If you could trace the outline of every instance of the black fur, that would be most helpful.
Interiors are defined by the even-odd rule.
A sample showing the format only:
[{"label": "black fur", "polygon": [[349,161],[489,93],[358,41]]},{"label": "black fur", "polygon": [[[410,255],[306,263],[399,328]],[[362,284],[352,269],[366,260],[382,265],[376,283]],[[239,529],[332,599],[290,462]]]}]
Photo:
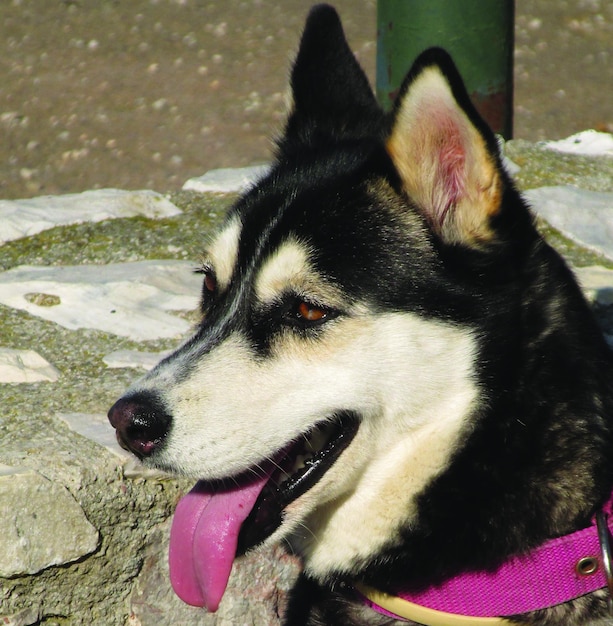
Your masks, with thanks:
[{"label": "black fur", "polygon": [[[613,482],[613,364],[609,350],[587,304],[564,261],[537,233],[530,213],[505,173],[502,209],[492,222],[497,242],[478,250],[442,242],[415,215],[415,228],[399,241],[393,211],[366,191],[366,183],[383,176],[400,196],[398,178],[380,140],[390,122],[377,109],[364,77],[345,42],[335,12],[326,6],[312,10],[292,78],[295,106],[279,149],[279,163],[261,193],[292,199],[287,211],[272,200],[278,218],[273,222],[279,233],[306,232],[322,255],[322,267],[334,277],[352,276],[343,287],[358,298],[375,294],[377,307],[411,311],[474,326],[482,339],[479,358],[484,400],[464,445],[451,464],[419,497],[419,524],[404,531],[402,546],[382,553],[353,577],[383,589],[421,588],[468,569],[488,569],[551,538],[582,528],[610,495]],[[290,609],[286,624],[375,624],[388,622],[372,614],[348,617],[346,589],[335,594],[303,581]],[[498,160],[495,138],[472,107],[457,71],[446,54],[436,49],[421,56],[408,76],[401,94],[425,67],[435,64],[443,69],[456,97]],[[528,624],[580,624],[604,614],[604,600],[596,598],[516,620]],[[336,240],[332,234],[343,232],[336,220],[345,219],[347,203],[353,206],[355,220],[343,227],[354,231]],[[352,584],[341,576],[327,582],[333,587]],[[251,219],[248,197],[240,209]],[[368,249],[353,247],[364,240],[373,243]]]}]

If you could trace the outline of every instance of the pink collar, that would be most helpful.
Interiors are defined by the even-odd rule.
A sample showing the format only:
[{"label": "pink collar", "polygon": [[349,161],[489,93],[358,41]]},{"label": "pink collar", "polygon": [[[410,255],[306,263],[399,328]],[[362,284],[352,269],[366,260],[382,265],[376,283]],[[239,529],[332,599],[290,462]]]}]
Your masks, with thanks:
[{"label": "pink collar", "polygon": [[609,588],[609,595],[613,597],[613,568],[609,535],[613,530],[613,496],[594,518],[590,526],[565,536],[550,540],[525,555],[511,558],[496,570],[464,573],[437,585],[416,593],[405,592],[392,596],[360,584],[355,586],[370,607],[388,616],[415,620],[428,626],[464,624],[508,624],[502,617],[526,613],[558,605],[603,588]]}]

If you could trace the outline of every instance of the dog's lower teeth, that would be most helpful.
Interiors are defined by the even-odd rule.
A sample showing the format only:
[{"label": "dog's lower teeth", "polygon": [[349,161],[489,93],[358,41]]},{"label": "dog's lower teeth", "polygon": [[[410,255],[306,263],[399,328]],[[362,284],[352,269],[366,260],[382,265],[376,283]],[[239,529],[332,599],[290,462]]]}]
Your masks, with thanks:
[{"label": "dog's lower teeth", "polygon": [[304,462],[305,458],[303,455],[299,455],[296,459],[294,463],[293,470],[293,472],[299,471],[300,469],[304,468],[305,464]]},{"label": "dog's lower teeth", "polygon": [[281,487],[297,474],[313,465],[315,456],[324,449],[332,434],[333,430],[331,426],[329,425],[323,427],[319,427],[315,429],[305,437],[304,446],[303,451],[295,456],[292,461],[291,466],[287,465],[283,472],[279,475],[276,481],[278,486]]}]

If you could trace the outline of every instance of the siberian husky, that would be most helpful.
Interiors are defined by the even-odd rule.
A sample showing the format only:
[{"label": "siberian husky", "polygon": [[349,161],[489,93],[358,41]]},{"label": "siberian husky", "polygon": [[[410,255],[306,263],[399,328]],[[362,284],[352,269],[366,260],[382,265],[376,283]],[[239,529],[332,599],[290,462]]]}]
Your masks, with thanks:
[{"label": "siberian husky", "polygon": [[395,623],[577,625],[613,624],[607,589],[609,518],[613,476],[613,367],[611,354],[568,267],[535,229],[533,217],[502,166],[495,136],[475,111],[450,57],[439,48],[423,52],[407,76],[391,114],[383,114],[346,40],[334,9],[322,4],[309,15],[291,77],[292,106],[270,171],[236,202],[204,255],[200,322],[192,337],[129,389],[108,414],[121,443],[149,465],[195,479],[199,483],[177,506],[171,538],[170,565],[174,588],[186,602],[217,610],[235,557],[257,545],[283,542],[302,559],[304,569],[285,618],[287,624],[391,624]]}]

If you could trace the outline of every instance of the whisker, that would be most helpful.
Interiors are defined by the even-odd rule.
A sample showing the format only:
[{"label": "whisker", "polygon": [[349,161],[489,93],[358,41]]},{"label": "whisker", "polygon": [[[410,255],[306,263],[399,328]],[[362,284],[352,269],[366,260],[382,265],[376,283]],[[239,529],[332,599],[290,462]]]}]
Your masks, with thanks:
[{"label": "whisker", "polygon": [[299,522],[298,527],[299,529],[300,527],[303,531],[307,531],[303,534],[307,535],[310,535],[311,538],[316,541],[317,539],[317,535],[303,522]]}]

